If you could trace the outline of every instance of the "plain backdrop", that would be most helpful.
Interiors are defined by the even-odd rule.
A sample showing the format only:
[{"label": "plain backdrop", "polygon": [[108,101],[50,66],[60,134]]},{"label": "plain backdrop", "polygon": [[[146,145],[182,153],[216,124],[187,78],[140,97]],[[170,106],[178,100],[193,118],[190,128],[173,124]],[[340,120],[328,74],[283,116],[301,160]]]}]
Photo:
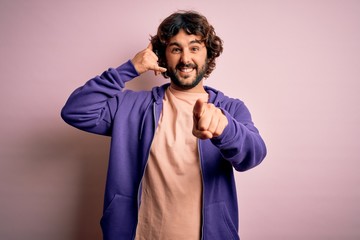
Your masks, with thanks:
[{"label": "plain backdrop", "polygon": [[[310,239],[319,240],[360,239],[360,162],[360,95],[360,0],[290,0],[184,1],[161,0],[157,1],[33,0],[0,0],[0,120],[0,240],[91,240],[102,239],[99,223],[101,215],[109,145],[109,138],[82,132],[65,124],[60,117],[60,111],[70,93],[89,79],[111,67],[116,67],[131,58],[148,44],[149,36],[155,34],[158,25],[167,16],[178,9],[197,10],[206,16],[224,42],[224,54],[218,59],[217,68],[205,83],[244,101],[250,110],[255,123],[267,143],[268,155],[261,165],[247,172],[236,174],[240,212],[240,236],[246,240]],[[148,73],[130,82],[126,87],[135,90],[149,89],[167,81]]]}]

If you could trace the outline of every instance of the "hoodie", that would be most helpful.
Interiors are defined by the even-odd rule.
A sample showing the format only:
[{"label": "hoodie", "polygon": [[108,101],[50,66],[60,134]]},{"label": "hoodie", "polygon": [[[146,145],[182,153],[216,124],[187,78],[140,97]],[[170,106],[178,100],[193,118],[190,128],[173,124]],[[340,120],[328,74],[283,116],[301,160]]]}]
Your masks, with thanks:
[{"label": "hoodie", "polygon": [[[163,99],[165,92],[169,84],[155,87],[150,91],[133,91],[124,89],[125,83],[139,76],[130,60],[117,68],[112,68],[91,79],[72,93],[61,111],[61,115],[65,122],[79,129],[96,134],[111,136],[111,145],[104,200],[104,206],[103,215],[100,222],[105,240],[126,239],[134,239],[136,231],[138,213],[141,196],[141,184],[148,158],[150,148],[162,109]],[[246,171],[260,164],[266,155],[266,147],[257,129],[252,122],[251,116],[247,108],[241,100],[228,97],[218,90],[204,86],[205,90],[209,95],[209,101],[222,110],[228,120],[228,124],[220,136],[198,142],[203,185],[202,218],[202,239],[206,240],[229,239],[239,239],[238,230],[239,226],[237,196],[233,170],[240,171]]]}]

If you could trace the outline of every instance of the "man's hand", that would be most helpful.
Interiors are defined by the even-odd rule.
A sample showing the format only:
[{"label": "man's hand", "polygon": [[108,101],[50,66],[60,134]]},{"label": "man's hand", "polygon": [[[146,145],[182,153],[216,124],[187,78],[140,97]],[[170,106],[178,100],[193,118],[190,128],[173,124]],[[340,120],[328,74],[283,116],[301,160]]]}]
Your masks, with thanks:
[{"label": "man's hand", "polygon": [[139,74],[141,74],[149,70],[153,70],[156,76],[157,75],[165,71],[168,69],[159,66],[158,63],[158,58],[156,54],[152,51],[153,49],[151,42],[150,42],[146,49],[136,54],[134,58],[131,60],[136,70]]},{"label": "man's hand", "polygon": [[221,135],[228,123],[226,116],[222,112],[219,108],[215,107],[213,104],[204,102],[200,99],[198,99],[194,106],[193,113],[194,124],[193,127],[193,135],[198,138],[203,139],[210,139]]}]

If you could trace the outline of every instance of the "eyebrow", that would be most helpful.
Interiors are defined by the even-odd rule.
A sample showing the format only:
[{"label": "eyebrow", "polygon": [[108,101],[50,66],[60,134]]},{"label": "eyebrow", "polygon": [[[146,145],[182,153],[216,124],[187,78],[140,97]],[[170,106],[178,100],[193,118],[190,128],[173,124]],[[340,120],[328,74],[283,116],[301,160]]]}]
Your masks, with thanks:
[{"label": "eyebrow", "polygon": [[[201,44],[205,41],[201,40],[195,40],[197,39],[190,41],[189,45],[194,44]],[[172,42],[167,46],[178,46],[178,47],[182,46],[180,43],[176,42]]]}]

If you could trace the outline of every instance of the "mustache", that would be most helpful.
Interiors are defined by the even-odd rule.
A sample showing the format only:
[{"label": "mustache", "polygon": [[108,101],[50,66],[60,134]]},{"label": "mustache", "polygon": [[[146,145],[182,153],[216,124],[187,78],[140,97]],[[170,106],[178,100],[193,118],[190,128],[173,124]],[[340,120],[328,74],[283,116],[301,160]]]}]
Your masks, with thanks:
[{"label": "mustache", "polygon": [[178,69],[181,68],[185,68],[183,67],[188,68],[197,68],[197,65],[195,64],[187,63],[189,64],[180,63],[176,65],[177,70]]}]

